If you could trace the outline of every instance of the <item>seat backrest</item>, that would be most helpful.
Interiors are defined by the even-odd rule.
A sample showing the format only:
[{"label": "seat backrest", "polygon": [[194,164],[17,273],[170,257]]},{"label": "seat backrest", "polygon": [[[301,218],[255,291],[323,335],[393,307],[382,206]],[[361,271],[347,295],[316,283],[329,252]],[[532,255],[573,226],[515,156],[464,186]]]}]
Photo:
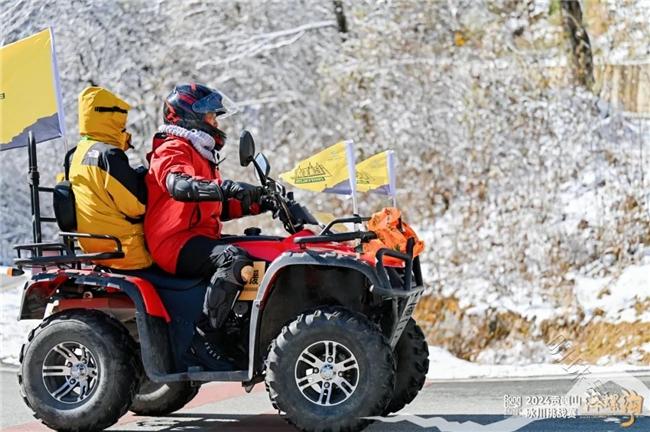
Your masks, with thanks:
[{"label": "seat backrest", "polygon": [[59,229],[65,232],[71,232],[76,231],[77,227],[75,200],[73,190],[69,178],[70,163],[76,147],[75,147],[66,152],[64,159],[64,171],[65,179],[55,185],[53,193],[53,205],[56,221]]},{"label": "seat backrest", "polygon": [[77,228],[76,214],[75,199],[71,183],[67,180],[63,180],[55,185],[53,193],[53,207],[57,224],[60,230],[66,232],[74,232]]}]

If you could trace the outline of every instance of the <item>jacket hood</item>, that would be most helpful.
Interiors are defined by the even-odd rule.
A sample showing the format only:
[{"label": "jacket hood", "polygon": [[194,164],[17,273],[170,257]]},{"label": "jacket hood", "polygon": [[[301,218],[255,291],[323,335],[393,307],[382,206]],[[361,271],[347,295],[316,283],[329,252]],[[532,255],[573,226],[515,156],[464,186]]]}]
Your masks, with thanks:
[{"label": "jacket hood", "polygon": [[101,87],[88,87],[81,92],[78,99],[79,111],[79,127],[80,135],[85,136],[92,140],[114,145],[125,151],[130,147],[130,135],[126,131],[126,124],[128,112],[131,106],[126,102],[111,92]]}]

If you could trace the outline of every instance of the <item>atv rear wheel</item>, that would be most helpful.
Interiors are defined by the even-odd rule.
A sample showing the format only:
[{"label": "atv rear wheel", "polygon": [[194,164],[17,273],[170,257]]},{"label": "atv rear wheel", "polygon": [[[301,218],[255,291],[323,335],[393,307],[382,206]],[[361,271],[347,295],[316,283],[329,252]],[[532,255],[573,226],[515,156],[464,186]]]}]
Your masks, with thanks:
[{"label": "atv rear wheel", "polygon": [[140,364],[136,356],[136,345],[122,324],[102,312],[90,310],[68,310],[47,318],[29,334],[28,341],[21,349],[21,365],[18,375],[21,392],[26,403],[46,426],[59,431],[80,432],[102,430],[114,424],[128,410],[140,379]]},{"label": "atv rear wheel", "polygon": [[266,366],[266,385],[271,401],[276,409],[286,413],[285,419],[303,431],[351,431],[363,429],[369,422],[368,417],[380,415],[387,404],[393,391],[395,367],[391,349],[386,339],[377,328],[362,315],[352,313],[344,309],[332,308],[301,315],[294,321],[282,329],[281,333],[271,344]]},{"label": "atv rear wheel", "polygon": [[182,408],[196,396],[199,390],[199,386],[192,385],[189,381],[183,381],[167,383],[155,383],[145,377],[129,409],[137,415],[157,416],[168,415]]},{"label": "atv rear wheel", "polygon": [[417,395],[424,385],[429,366],[428,351],[428,346],[424,335],[420,327],[416,324],[415,320],[411,318],[408,322],[395,348],[394,353],[397,365],[395,388],[390,402],[384,411],[384,415],[401,410],[405,406],[411,402]]}]

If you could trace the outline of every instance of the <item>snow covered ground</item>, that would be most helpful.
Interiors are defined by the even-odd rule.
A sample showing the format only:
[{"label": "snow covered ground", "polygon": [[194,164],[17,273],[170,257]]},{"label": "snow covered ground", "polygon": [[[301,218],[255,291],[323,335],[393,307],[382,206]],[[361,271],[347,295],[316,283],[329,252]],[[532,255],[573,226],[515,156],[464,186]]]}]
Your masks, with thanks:
[{"label": "snow covered ground", "polygon": [[622,322],[633,322],[639,320],[643,322],[650,322],[650,310],[643,311],[639,314],[635,309],[635,304],[650,300],[650,255],[645,258],[649,263],[642,265],[635,265],[628,267],[617,277],[594,278],[576,277],[575,293],[578,301],[587,317],[591,318],[597,310],[602,311],[602,316],[604,320],[615,323]]},{"label": "snow covered ground", "polygon": [[597,374],[608,374],[624,372],[650,372],[650,368],[643,368],[638,366],[622,363],[610,366],[586,365],[582,364],[578,365],[557,364],[545,363],[522,365],[503,364],[499,365],[485,364],[480,364],[463,360],[456,357],[443,348],[429,346],[429,358],[430,364],[427,378],[431,380],[472,379],[520,378],[525,377],[530,378],[590,373]]},{"label": "snow covered ground", "polygon": [[38,325],[39,320],[28,320],[18,321],[18,312],[21,300],[21,295],[25,277],[10,278],[5,276],[0,276],[0,364],[17,365],[20,349],[25,340],[30,330]]}]

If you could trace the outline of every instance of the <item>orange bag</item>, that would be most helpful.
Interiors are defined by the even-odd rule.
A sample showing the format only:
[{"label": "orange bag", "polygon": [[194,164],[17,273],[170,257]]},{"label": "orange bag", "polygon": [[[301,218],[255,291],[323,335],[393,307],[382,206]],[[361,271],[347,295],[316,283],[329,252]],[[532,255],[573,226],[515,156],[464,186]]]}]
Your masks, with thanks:
[{"label": "orange bag", "polygon": [[[378,212],[373,214],[368,224],[368,229],[377,235],[377,239],[375,239],[363,244],[363,257],[373,261],[379,249],[386,248],[405,253],[408,239],[413,238],[415,241],[413,252],[414,257],[420,254],[424,249],[424,242],[418,238],[413,229],[407,224],[401,220],[401,213],[397,208],[387,207]],[[393,264],[402,262],[393,258],[385,257],[384,262]]]}]

